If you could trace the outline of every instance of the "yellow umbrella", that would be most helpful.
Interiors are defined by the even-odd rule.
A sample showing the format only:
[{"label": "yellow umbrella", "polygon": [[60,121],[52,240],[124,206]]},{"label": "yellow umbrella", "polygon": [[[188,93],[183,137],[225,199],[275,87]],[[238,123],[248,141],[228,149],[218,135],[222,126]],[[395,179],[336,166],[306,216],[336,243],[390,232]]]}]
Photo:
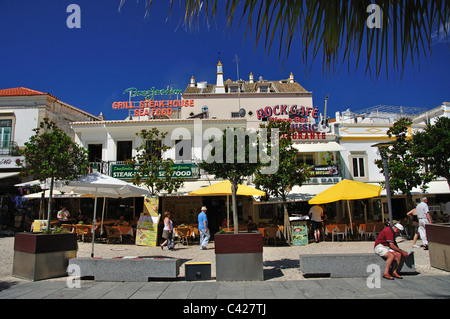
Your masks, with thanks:
[{"label": "yellow umbrella", "polygon": [[[231,188],[231,183],[227,180],[210,186],[202,188],[198,190],[189,193],[189,195],[205,196],[210,195],[208,196],[219,195],[227,195],[227,223],[229,229],[229,195],[232,195]],[[239,184],[237,190],[236,195],[249,196],[265,196],[265,192],[256,189],[245,185]]]},{"label": "yellow umbrella", "polygon": [[307,202],[312,205],[317,204],[323,204],[337,201],[342,200],[347,200],[347,204],[349,210],[350,226],[352,222],[351,218],[349,200],[354,200],[370,198],[381,196],[380,195],[382,188],[381,186],[373,185],[355,181],[345,179],[337,184],[320,193]]},{"label": "yellow umbrella", "polygon": [[[231,183],[227,180],[210,186],[202,188],[198,190],[189,193],[189,195],[231,195]],[[254,195],[255,196],[265,196],[265,192],[256,189],[245,185],[239,184],[236,195],[250,196]]]},{"label": "yellow umbrella", "polygon": [[373,185],[355,181],[345,179],[337,184],[320,193],[307,202],[310,204],[323,204],[341,200],[355,200],[376,197],[380,196],[382,188],[381,186]]}]

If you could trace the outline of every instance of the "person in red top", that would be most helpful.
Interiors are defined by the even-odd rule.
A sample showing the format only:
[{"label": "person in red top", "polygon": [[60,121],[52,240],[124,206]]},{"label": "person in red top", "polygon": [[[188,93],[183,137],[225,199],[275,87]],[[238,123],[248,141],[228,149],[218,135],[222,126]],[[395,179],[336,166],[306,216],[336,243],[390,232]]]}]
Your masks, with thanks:
[{"label": "person in red top", "polygon": [[[375,242],[374,246],[374,250],[377,255],[381,257],[386,258],[386,266],[382,277],[391,280],[395,278],[403,279],[397,272],[397,268],[403,255],[404,257],[409,256],[407,252],[400,249],[397,245],[395,241],[395,236],[405,229],[401,224],[397,223],[393,228],[389,226],[383,229],[379,234]],[[392,264],[392,276],[388,273]]]}]

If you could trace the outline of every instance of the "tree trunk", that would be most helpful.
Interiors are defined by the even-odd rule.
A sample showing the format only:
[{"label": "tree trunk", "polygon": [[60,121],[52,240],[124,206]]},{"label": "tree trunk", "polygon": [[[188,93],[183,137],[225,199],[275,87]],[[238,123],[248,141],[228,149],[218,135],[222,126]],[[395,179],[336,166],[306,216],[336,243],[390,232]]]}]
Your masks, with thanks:
[{"label": "tree trunk", "polygon": [[291,228],[290,223],[289,216],[286,199],[286,196],[282,195],[283,206],[284,210],[284,235],[287,243],[290,244],[292,239],[291,232]]},{"label": "tree trunk", "polygon": [[237,234],[238,234],[239,231],[238,226],[238,221],[237,204],[236,195],[237,191],[237,187],[238,187],[237,183],[231,180],[230,179],[231,184],[232,198],[232,203],[233,217],[233,221],[234,233]]},{"label": "tree trunk", "polygon": [[[51,218],[52,204],[53,191],[54,183],[54,178],[52,175],[51,180],[50,188],[49,199],[48,208],[47,225],[47,231],[51,230],[50,229],[50,222]],[[45,189],[44,192],[45,194]]]}]

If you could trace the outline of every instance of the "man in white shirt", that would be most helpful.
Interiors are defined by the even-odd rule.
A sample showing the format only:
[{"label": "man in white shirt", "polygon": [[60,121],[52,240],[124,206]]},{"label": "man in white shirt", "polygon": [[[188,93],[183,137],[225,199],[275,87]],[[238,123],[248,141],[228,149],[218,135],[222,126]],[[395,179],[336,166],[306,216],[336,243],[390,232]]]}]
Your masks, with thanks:
[{"label": "man in white shirt", "polygon": [[312,224],[314,232],[315,242],[318,243],[319,241],[320,236],[320,232],[322,228],[322,224],[323,210],[319,205],[315,205],[310,209],[309,214],[311,216]]},{"label": "man in white shirt", "polygon": [[421,203],[417,205],[416,209],[419,222],[419,230],[418,230],[424,246],[425,246],[424,250],[428,250],[428,242],[426,234],[426,230],[425,226],[432,223],[432,221],[431,217],[429,213],[429,209],[427,203],[427,199],[428,198],[424,197],[421,199]]}]

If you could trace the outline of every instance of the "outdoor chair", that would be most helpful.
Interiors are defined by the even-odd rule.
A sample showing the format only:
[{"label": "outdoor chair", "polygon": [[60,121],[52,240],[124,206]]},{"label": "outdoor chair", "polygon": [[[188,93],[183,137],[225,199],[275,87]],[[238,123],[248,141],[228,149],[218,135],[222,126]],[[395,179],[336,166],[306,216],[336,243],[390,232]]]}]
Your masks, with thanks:
[{"label": "outdoor chair", "polygon": [[387,226],[383,223],[382,222],[378,223],[375,223],[374,232],[374,237],[376,240],[377,235]]},{"label": "outdoor chair", "polygon": [[70,224],[62,224],[61,227],[66,231],[72,233],[74,232],[74,226]]},{"label": "outdoor chair", "polygon": [[346,224],[337,224],[335,228],[333,229],[332,234],[332,241],[334,241],[334,236],[336,235],[339,242],[339,235],[341,235],[345,237],[345,238],[347,242],[347,238],[348,228]]},{"label": "outdoor chair", "polygon": [[371,235],[374,239],[375,235],[375,223],[367,223],[365,228],[364,230],[364,234],[366,241],[369,236],[370,239]]},{"label": "outdoor chair", "polygon": [[76,231],[77,237],[81,237],[82,242],[85,242],[86,238],[88,242],[92,240],[92,234],[91,230],[88,226],[84,225],[77,225],[76,227]]},{"label": "outdoor chair", "polygon": [[186,245],[188,245],[188,241],[191,234],[191,231],[189,227],[178,227],[176,230],[176,231],[178,235],[178,243],[179,245],[181,240],[182,241],[186,243]]},{"label": "outdoor chair", "polygon": [[121,240],[121,235],[120,230],[109,226],[105,226],[105,230],[107,235],[107,244],[109,244],[112,242],[119,240],[119,243]]},{"label": "outdoor chair", "polygon": [[266,241],[267,246],[272,238],[274,242],[277,247],[277,240],[276,235],[279,230],[278,228],[273,227],[269,227],[264,229],[265,235],[264,233],[264,238]]}]

